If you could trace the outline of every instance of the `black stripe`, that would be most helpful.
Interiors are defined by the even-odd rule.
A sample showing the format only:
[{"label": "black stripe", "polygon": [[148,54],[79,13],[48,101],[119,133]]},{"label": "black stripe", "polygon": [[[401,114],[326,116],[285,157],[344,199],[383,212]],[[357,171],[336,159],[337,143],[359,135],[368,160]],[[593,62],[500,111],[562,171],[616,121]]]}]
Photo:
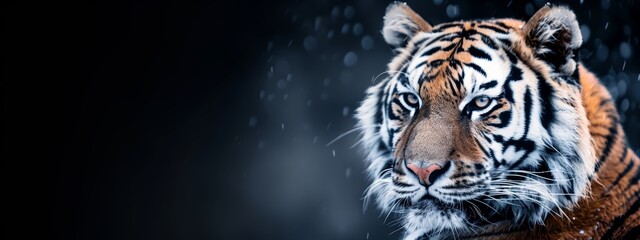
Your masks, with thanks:
[{"label": "black stripe", "polygon": [[506,29],[510,29],[511,28],[504,23],[499,21],[497,21],[493,23],[495,23],[495,24],[500,26]]},{"label": "black stripe", "polygon": [[[393,168],[393,161],[392,159],[388,159],[385,163],[381,170],[378,173],[378,178],[382,177],[382,174],[385,170]],[[382,142],[380,142],[380,145],[384,146],[384,143]]]},{"label": "black stripe", "polygon": [[513,91],[509,82],[505,82],[505,83],[503,86],[503,94],[507,101],[511,103],[515,103],[515,100],[513,96]]},{"label": "black stripe", "polygon": [[429,56],[438,51],[441,50],[441,47],[437,46],[435,47],[434,47],[424,52],[421,56],[422,57]]},{"label": "black stripe", "polygon": [[494,107],[482,114],[480,114],[480,118],[483,119],[490,115],[496,110],[502,107],[504,107],[502,106],[504,105],[499,103],[494,106]]},{"label": "black stripe", "polygon": [[531,116],[532,105],[533,103],[530,90],[529,91],[529,87],[527,87],[525,92],[524,99],[524,109],[525,113],[524,116],[525,120],[524,127],[524,133],[523,137],[527,137],[530,126],[531,118],[534,116]]},{"label": "black stripe", "polygon": [[[418,69],[425,65],[427,62],[426,60],[421,62],[413,69]],[[421,81],[420,84],[421,86]],[[421,79],[422,81],[422,78]]]},{"label": "black stripe", "polygon": [[550,130],[549,127],[555,120],[555,110],[552,102],[553,100],[554,91],[547,81],[536,71],[536,76],[538,80],[538,86],[539,96],[541,104],[541,111],[540,120],[544,128],[548,131]]},{"label": "black stripe", "polygon": [[449,24],[444,24],[440,25],[436,28],[431,31],[433,32],[440,32],[449,28],[458,27],[462,28],[463,25],[459,23],[447,23]]},{"label": "black stripe", "polygon": [[436,68],[440,66],[444,63],[444,60],[440,60],[442,59],[438,60],[435,60],[431,62],[430,63],[429,65],[434,68]]},{"label": "black stripe", "polygon": [[523,76],[523,73],[521,69],[514,64],[512,64],[510,70],[508,77],[507,76],[507,81],[518,81],[523,79],[522,74]]},{"label": "black stripe", "polygon": [[635,163],[634,161],[630,161],[630,162],[625,168],[617,177],[607,188],[604,193],[608,193],[611,189],[617,185],[620,180],[626,176],[633,167]]},{"label": "black stripe", "polygon": [[638,236],[640,236],[640,226],[636,226],[629,230],[621,239],[626,240],[638,239]]},{"label": "black stripe", "polygon": [[428,46],[432,44],[437,41],[441,40],[446,37],[454,36],[454,37],[458,35],[450,34],[445,34],[441,35],[432,39],[424,45],[427,46]]},{"label": "black stripe", "polygon": [[490,81],[486,83],[481,84],[479,87],[480,90],[484,89],[488,89],[496,86],[497,85],[497,81],[495,80],[491,80],[493,81]]},{"label": "black stripe", "polygon": [[499,49],[498,48],[496,43],[489,37],[484,34],[480,34],[482,35],[481,38],[482,42],[483,42],[489,47],[495,50]]},{"label": "black stripe", "polygon": [[524,150],[525,152],[522,157],[512,164],[510,165],[510,169],[516,169],[520,166],[519,165],[523,163],[525,159],[527,159],[529,154],[534,150],[536,146],[534,142],[530,140],[522,139],[518,140],[507,140],[504,144],[505,147],[503,151],[509,148],[507,147],[510,146],[514,146],[516,150],[517,151]]},{"label": "black stripe", "polygon": [[508,49],[504,49],[505,54],[507,55],[512,64],[517,64],[518,60],[516,56],[512,51]]},{"label": "black stripe", "polygon": [[605,146],[602,152],[602,154],[596,167],[595,171],[597,172],[601,166],[605,163],[610,153],[611,149],[615,142],[616,142],[618,133],[617,130],[617,121],[614,121],[608,130],[610,133],[607,137],[605,142]]},{"label": "black stripe", "polygon": [[[623,192],[627,192],[630,188],[638,184],[640,180],[640,169],[636,169],[634,176],[629,180],[629,184],[627,186],[624,190]],[[633,159],[631,160],[633,161],[637,161],[637,159]],[[633,158],[633,156],[631,157]]]},{"label": "black stripe", "polygon": [[486,72],[479,66],[473,63],[466,63],[464,64],[472,68],[481,74],[485,77],[487,76]]},{"label": "black stripe", "polygon": [[509,39],[505,38],[498,38],[499,41],[503,43],[502,44],[508,47],[510,47],[512,43]]},{"label": "black stripe", "polygon": [[489,123],[487,125],[499,128],[503,128],[507,126],[511,121],[511,119],[512,115],[510,110],[506,111],[501,112],[498,116],[498,120],[499,118],[500,122],[499,124]]},{"label": "black stripe", "polygon": [[484,51],[473,46],[470,46],[468,50],[467,50],[473,57],[487,60],[491,61],[492,60],[491,56],[484,52]]},{"label": "black stripe", "polygon": [[636,200],[634,204],[629,208],[625,214],[614,219],[613,222],[608,230],[603,236],[601,239],[612,239],[613,235],[615,231],[622,227],[626,219],[633,214],[637,212],[640,205],[640,201]]},{"label": "black stripe", "polygon": [[400,187],[410,187],[414,185],[412,185],[400,182],[394,181],[392,181],[393,184]]},{"label": "black stripe", "polygon": [[422,44],[427,40],[430,38],[426,37],[424,38],[423,38],[413,43],[415,44],[413,44],[414,46],[419,48],[421,44]]},{"label": "black stripe", "polygon": [[610,105],[608,104],[612,103],[612,99],[608,98],[604,98],[606,99],[602,99],[600,103],[599,108],[603,108],[606,105]]},{"label": "black stripe", "polygon": [[504,30],[494,26],[486,25],[479,25],[478,27],[480,28],[489,29],[502,34],[506,34],[508,32]]},{"label": "black stripe", "polygon": [[449,51],[450,51],[457,46],[459,45],[457,43],[453,43],[443,48],[442,51],[448,52]]}]

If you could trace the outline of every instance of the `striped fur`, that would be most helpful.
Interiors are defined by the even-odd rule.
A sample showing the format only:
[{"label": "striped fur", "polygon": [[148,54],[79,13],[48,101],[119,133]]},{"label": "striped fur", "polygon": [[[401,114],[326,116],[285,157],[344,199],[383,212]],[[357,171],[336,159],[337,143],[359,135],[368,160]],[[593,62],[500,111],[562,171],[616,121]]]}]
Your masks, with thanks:
[{"label": "striped fur", "polygon": [[[615,107],[607,91],[592,74],[577,62],[576,52],[582,41],[575,15],[568,8],[548,6],[541,9],[527,23],[511,19],[500,19],[446,23],[432,26],[403,3],[393,3],[387,10],[383,35],[397,54],[388,66],[388,77],[370,88],[357,113],[367,157],[368,172],[373,182],[366,192],[366,201],[373,199],[383,211],[400,215],[406,239],[434,238],[543,239],[585,238],[602,239],[618,238],[639,232],[640,218],[638,211],[640,160],[626,145]],[[445,170],[431,185],[422,185],[406,166],[407,162],[439,165]]]}]

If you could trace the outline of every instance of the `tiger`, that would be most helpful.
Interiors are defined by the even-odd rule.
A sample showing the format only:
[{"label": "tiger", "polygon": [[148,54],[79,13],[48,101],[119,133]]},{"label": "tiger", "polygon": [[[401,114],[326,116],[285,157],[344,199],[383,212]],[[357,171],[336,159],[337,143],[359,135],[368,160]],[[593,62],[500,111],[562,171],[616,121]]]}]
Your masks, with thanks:
[{"label": "tiger", "polygon": [[371,181],[364,194],[365,205],[374,200],[381,212],[397,215],[403,239],[636,239],[640,234],[639,191],[640,159],[629,147],[612,97],[594,74],[580,63],[578,51],[583,41],[576,15],[566,6],[546,4],[525,21],[510,18],[460,21],[431,25],[405,3],[394,2],[387,7],[381,32],[386,43],[391,46],[394,56],[387,66],[385,77],[369,86],[355,114],[365,157],[366,171]]}]

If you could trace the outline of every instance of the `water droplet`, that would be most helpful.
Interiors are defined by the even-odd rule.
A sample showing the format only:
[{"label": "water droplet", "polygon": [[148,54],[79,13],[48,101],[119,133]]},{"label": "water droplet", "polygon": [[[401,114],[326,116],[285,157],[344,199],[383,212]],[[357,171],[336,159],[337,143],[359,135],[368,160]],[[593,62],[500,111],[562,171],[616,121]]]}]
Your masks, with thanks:
[{"label": "water droplet", "polygon": [[619,81],[617,85],[618,87],[618,94],[621,96],[625,95],[627,90],[627,85],[626,81],[622,80],[623,81]]},{"label": "water droplet", "polygon": [[586,43],[589,39],[591,33],[590,28],[588,25],[584,24],[580,26],[580,29],[582,33],[582,37],[583,43]]},{"label": "water droplet", "polygon": [[261,100],[266,96],[266,92],[263,90],[261,90],[260,93],[259,97]]},{"label": "water droplet", "polygon": [[340,8],[337,6],[336,6],[332,9],[331,14],[332,18],[336,19],[339,16],[340,12]]},{"label": "water droplet", "polygon": [[273,41],[269,41],[267,45],[267,49],[268,51],[272,49],[273,47]]},{"label": "water droplet", "polygon": [[603,44],[599,46],[596,52],[596,56],[599,61],[601,62],[605,62],[607,59],[609,55],[609,50],[607,46]]},{"label": "water droplet", "polygon": [[574,217],[572,217],[572,220],[576,220],[576,218]]},{"label": "water droplet", "polygon": [[344,34],[348,33],[350,28],[350,24],[349,23],[345,23],[342,27],[341,29],[341,33]]},{"label": "water droplet", "polygon": [[355,10],[353,6],[346,6],[344,10],[344,14],[345,18],[349,19],[353,18],[353,17],[355,14]]},{"label": "water droplet", "polygon": [[363,25],[361,23],[358,23],[354,24],[354,25],[352,30],[354,35],[358,36],[358,35],[362,34],[363,30]]},{"label": "water droplet", "polygon": [[440,5],[445,1],[443,0],[433,0],[433,3],[436,5]]},{"label": "water droplet", "polygon": [[291,81],[292,77],[292,74],[290,73],[288,73],[286,79],[287,81]]},{"label": "water droplet", "polygon": [[332,154],[334,158],[336,155],[335,150],[332,150]]},{"label": "water droplet", "polygon": [[323,81],[323,85],[324,87],[328,87],[330,84],[330,80],[329,78],[325,78]]},{"label": "water droplet", "polygon": [[253,117],[250,117],[249,122],[249,127],[255,127],[257,125],[257,121],[258,121],[256,117],[255,116],[251,116]]},{"label": "water droplet", "polygon": [[313,143],[317,143],[318,137],[316,136],[314,136],[313,141]]},{"label": "water droplet", "polygon": [[284,79],[280,79],[279,81],[278,79],[277,85],[278,89],[284,89],[286,87],[286,83]]},{"label": "water droplet", "polygon": [[366,239],[369,239],[369,232],[367,232]]},{"label": "water droplet", "polygon": [[579,233],[583,235],[585,234],[585,231],[584,230],[580,230]]},{"label": "water droplet", "polygon": [[343,116],[347,116],[349,113],[349,107],[345,106],[344,108],[343,106],[342,114]]},{"label": "water droplet", "polygon": [[457,16],[458,16],[459,12],[459,6],[457,5],[451,4],[453,5],[448,5],[446,8],[446,13],[449,18],[453,18]]},{"label": "water droplet", "polygon": [[372,48],[373,46],[373,38],[368,35],[366,35],[362,38],[361,43],[361,45],[363,49],[368,50]]},{"label": "water droplet", "polygon": [[620,111],[622,112],[626,112],[629,108],[629,104],[630,106],[629,100],[625,98],[625,100],[624,98],[620,105]]},{"label": "water droplet", "polygon": [[632,53],[632,48],[629,43],[625,42],[621,42],[619,48],[619,50],[620,54],[623,58],[628,59],[631,57]]},{"label": "water droplet", "polygon": [[343,61],[345,65],[345,66],[349,67],[353,66],[357,63],[358,59],[358,58],[357,54],[352,51],[350,51],[345,54]]},{"label": "water droplet", "polygon": [[609,22],[606,22],[604,29],[606,30],[608,28],[609,24]]},{"label": "water droplet", "polygon": [[284,123],[281,123],[281,129],[284,130],[285,126],[284,128]]},{"label": "water droplet", "polygon": [[351,168],[346,168],[345,173],[345,175],[348,179],[350,177],[351,173]]},{"label": "water droplet", "polygon": [[313,36],[307,36],[303,41],[303,45],[305,49],[305,50],[310,51],[315,50],[315,49],[317,45],[317,39]]},{"label": "water droplet", "polygon": [[327,34],[327,39],[332,39],[334,35],[334,31],[332,30],[330,30]]},{"label": "water droplet", "polygon": [[526,14],[530,16],[533,15],[534,11],[534,8],[532,4],[531,3],[527,3],[525,6],[525,10]]},{"label": "water droplet", "polygon": [[314,27],[315,31],[318,31],[320,28],[322,24],[322,17],[318,16],[317,16],[314,23]]},{"label": "water droplet", "polygon": [[283,101],[286,101],[288,97],[288,94],[284,94],[283,99]]}]

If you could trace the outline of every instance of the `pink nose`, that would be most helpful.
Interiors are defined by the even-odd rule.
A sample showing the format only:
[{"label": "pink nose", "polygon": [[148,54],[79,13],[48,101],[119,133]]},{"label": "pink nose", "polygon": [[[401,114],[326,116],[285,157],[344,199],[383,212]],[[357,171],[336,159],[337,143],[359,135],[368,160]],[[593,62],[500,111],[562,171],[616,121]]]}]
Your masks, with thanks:
[{"label": "pink nose", "polygon": [[[427,168],[422,168],[417,166],[412,163],[408,163],[407,166],[413,173],[417,175],[421,184],[425,185],[431,185],[432,183],[430,179],[429,179],[431,175],[433,175],[432,180],[434,180],[439,176],[441,175],[443,171],[438,171],[442,169],[441,167],[435,164],[432,164],[426,167]],[[433,173],[436,172],[436,174]]]}]

